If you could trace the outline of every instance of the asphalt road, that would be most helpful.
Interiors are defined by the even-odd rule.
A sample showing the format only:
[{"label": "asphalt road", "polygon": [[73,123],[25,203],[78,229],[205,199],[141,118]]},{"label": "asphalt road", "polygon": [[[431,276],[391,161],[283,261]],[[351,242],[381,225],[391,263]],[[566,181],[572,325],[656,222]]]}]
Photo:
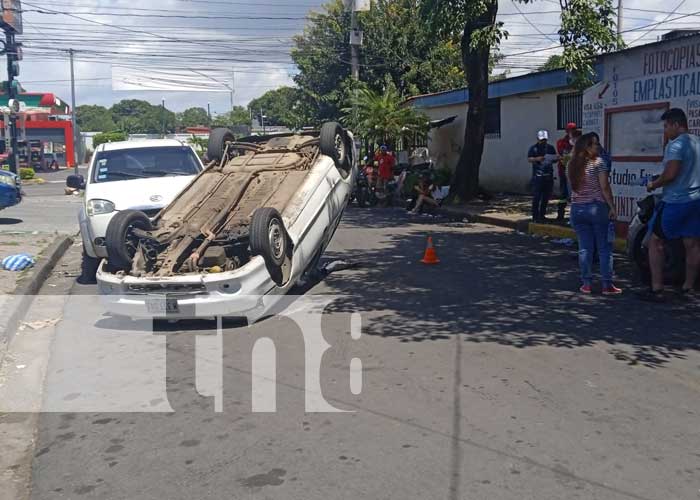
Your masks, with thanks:
[{"label": "asphalt road", "polygon": [[[333,298],[323,317],[323,336],[331,346],[321,365],[321,393],[328,403],[346,413],[311,413],[304,410],[311,384],[305,376],[305,343],[299,328],[288,316],[273,317],[249,327],[228,324],[220,337],[211,321],[165,325],[121,320],[104,315],[90,287],[73,286],[68,302],[44,314],[62,314],[63,320],[51,335],[21,336],[27,352],[18,347],[12,362],[29,364],[17,377],[44,362],[48,374],[41,399],[45,413],[39,415],[30,477],[32,499],[383,499],[605,499],[700,499],[700,362],[697,305],[641,306],[629,293],[619,299],[577,295],[576,263],[571,250],[530,237],[482,225],[446,224],[386,210],[349,210],[327,257],[363,262],[363,267],[333,273],[305,294]],[[264,337],[273,339],[277,354],[276,377],[269,371],[275,363],[252,365],[253,344]],[[253,413],[271,401],[255,399],[251,387],[269,389],[276,378],[276,412]],[[428,233],[433,235],[441,263],[430,268],[419,263]],[[362,392],[351,390],[351,359],[360,358],[363,367]],[[55,293],[69,282],[57,274],[44,293]],[[351,325],[359,312],[362,337],[353,339]],[[18,412],[5,417],[21,424],[32,417]],[[627,287],[628,270],[622,264],[620,284]],[[72,268],[78,263],[76,250],[67,259]],[[224,389],[218,398],[216,380],[220,374]],[[15,465],[15,482],[21,482],[21,464]]]},{"label": "asphalt road", "polygon": [[[66,177],[75,171],[71,169],[57,172],[40,172],[36,175],[42,178],[47,182],[43,184],[28,184],[24,186],[25,197],[19,205],[0,211],[0,232],[29,232],[73,234],[78,232],[77,214],[82,197],[66,196],[64,192]],[[80,169],[83,174],[85,169]]]}]

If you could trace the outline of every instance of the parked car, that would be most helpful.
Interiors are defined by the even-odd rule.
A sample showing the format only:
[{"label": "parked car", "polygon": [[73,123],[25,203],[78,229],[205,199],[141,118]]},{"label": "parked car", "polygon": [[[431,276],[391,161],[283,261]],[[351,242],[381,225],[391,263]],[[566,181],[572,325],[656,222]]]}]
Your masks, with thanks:
[{"label": "parked car", "polygon": [[21,181],[19,176],[11,172],[3,170],[0,170],[0,210],[6,208],[19,204],[22,199]]},{"label": "parked car", "polygon": [[[650,195],[638,202],[638,209],[636,214],[629,226],[627,246],[627,252],[630,259],[634,262],[641,281],[645,283],[650,283],[651,275],[649,264],[647,244],[649,223],[653,215],[656,205],[660,200],[660,195]],[[684,280],[685,272],[685,249],[682,240],[664,241],[665,250],[664,279],[667,283],[678,284]]]},{"label": "parked car", "polygon": [[177,196],[203,169],[202,162],[191,147],[177,140],[145,140],[108,143],[98,146],[89,166],[86,179],[80,175],[72,175],[67,178],[68,187],[85,190],[84,202],[79,211],[79,223],[83,246],[82,282],[94,281],[100,260],[107,257],[106,239],[107,227],[114,216],[123,211],[133,209],[139,210],[148,216],[154,216]]},{"label": "parked car", "polygon": [[207,154],[212,163],[167,207],[152,220],[140,210],[121,211],[112,220],[107,230],[108,259],[101,264],[97,276],[100,293],[104,295],[107,309],[115,314],[133,317],[165,317],[172,319],[223,316],[243,316],[252,311],[263,312],[268,307],[262,297],[284,295],[306,271],[314,268],[332,238],[351,195],[357,173],[356,148],[351,134],[336,123],[327,123],[317,132],[250,137],[236,142],[228,129],[217,129],[211,132]]}]

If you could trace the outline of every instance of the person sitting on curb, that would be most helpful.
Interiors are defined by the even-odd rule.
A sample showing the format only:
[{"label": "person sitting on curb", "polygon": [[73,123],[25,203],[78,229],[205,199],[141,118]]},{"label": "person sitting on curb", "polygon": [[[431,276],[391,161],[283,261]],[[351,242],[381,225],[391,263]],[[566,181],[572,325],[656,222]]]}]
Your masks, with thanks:
[{"label": "person sitting on curb", "polygon": [[655,180],[648,182],[646,191],[651,192],[663,187],[662,201],[658,204],[654,215],[649,223],[651,235],[649,243],[649,262],[652,280],[651,289],[640,295],[641,299],[652,302],[663,302],[667,299],[664,294],[664,265],[665,257],[664,240],[675,239],[683,239],[686,253],[686,267],[685,280],[680,291],[680,296],[687,299],[693,292],[700,269],[700,138],[689,134],[687,117],[683,109],[673,108],[665,112],[662,117],[666,137],[669,141],[666,147],[663,160],[664,168],[663,173]]},{"label": "person sitting on curb", "polygon": [[439,204],[433,197],[432,193],[435,188],[430,184],[429,180],[426,176],[422,176],[414,188],[417,194],[417,198],[415,208],[410,212],[413,214],[419,214],[425,204],[433,207],[437,207]]},{"label": "person sitting on curb", "polygon": [[533,191],[532,214],[532,220],[535,222],[545,222],[548,203],[553,191],[553,163],[560,159],[553,146],[548,143],[549,133],[545,130],[540,130],[537,135],[538,142],[529,149],[528,154],[528,161],[532,166],[533,171],[532,184]]}]

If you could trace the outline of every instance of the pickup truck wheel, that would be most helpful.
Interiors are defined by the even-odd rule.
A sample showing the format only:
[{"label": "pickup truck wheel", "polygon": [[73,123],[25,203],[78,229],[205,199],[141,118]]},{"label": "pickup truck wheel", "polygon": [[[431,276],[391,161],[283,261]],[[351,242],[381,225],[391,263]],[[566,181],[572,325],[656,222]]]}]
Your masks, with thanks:
[{"label": "pickup truck wheel", "polygon": [[207,152],[207,156],[210,161],[221,161],[224,156],[226,149],[226,142],[233,142],[235,138],[232,132],[226,128],[217,128],[212,130],[209,137]]},{"label": "pickup truck wheel", "polygon": [[289,239],[280,214],[275,208],[264,207],[256,210],[253,215],[250,230],[250,246],[252,255],[259,255],[263,257],[269,268],[279,270],[287,257],[289,244]]},{"label": "pickup truck wheel", "polygon": [[350,170],[348,168],[350,154],[349,145],[349,140],[347,135],[341,126],[336,122],[328,122],[322,125],[320,133],[320,147],[321,153],[332,158],[335,163],[337,168],[346,171]]},{"label": "pickup truck wheel", "polygon": [[142,230],[149,231],[153,229],[152,223],[146,214],[140,211],[134,210],[126,210],[118,212],[111,220],[106,231],[106,247],[108,255],[108,261],[111,268],[126,271],[131,270],[132,262],[138,246],[138,239],[133,233],[133,229],[137,228]]}]

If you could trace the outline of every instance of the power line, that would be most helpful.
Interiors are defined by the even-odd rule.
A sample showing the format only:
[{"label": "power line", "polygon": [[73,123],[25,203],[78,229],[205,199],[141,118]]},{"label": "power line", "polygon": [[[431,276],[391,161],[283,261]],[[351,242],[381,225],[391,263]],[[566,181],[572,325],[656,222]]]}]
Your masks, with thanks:
[{"label": "power line", "polygon": [[[681,2],[677,5],[675,9],[667,14],[667,16],[660,22],[662,23],[669,19],[680,7],[682,7],[686,0],[681,0]],[[638,37],[634,40],[630,42],[630,46],[631,45],[643,38],[651,32],[651,30],[649,30],[644,33]]]}]

